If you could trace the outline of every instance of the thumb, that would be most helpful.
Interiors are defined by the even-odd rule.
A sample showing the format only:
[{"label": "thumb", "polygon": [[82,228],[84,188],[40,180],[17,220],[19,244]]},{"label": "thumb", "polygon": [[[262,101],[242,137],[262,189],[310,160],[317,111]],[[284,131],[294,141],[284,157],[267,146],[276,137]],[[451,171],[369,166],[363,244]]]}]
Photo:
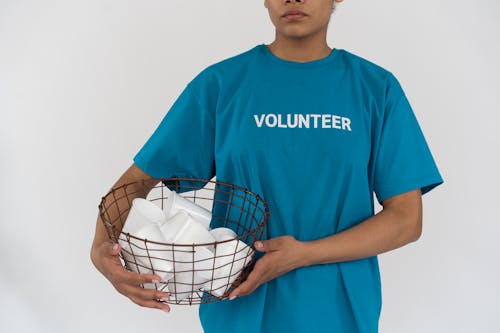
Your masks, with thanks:
[{"label": "thumb", "polygon": [[279,250],[281,244],[281,237],[275,237],[277,238],[272,238],[265,240],[261,240],[257,241],[254,243],[255,247],[258,251],[272,251]]},{"label": "thumb", "polygon": [[259,240],[254,243],[255,248],[259,251],[263,252],[264,251],[268,251],[269,249],[269,240],[265,241],[263,240]]},{"label": "thumb", "polygon": [[121,246],[117,243],[112,243],[111,250],[111,255],[114,256],[119,254],[121,250]]}]

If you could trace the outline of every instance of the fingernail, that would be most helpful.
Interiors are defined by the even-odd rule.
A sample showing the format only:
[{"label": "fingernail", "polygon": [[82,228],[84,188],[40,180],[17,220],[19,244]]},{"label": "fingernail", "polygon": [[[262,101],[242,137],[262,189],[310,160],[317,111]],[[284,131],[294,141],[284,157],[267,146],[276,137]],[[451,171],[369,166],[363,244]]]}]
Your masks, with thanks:
[{"label": "fingernail", "polygon": [[169,314],[170,314],[170,310],[165,308],[166,309],[162,309],[163,311]]},{"label": "fingernail", "polygon": [[158,283],[161,281],[159,279],[155,278],[156,279],[152,279],[152,283]]},{"label": "fingernail", "polygon": [[255,241],[255,246],[259,248],[261,248],[263,246],[262,242],[258,241],[256,243]]},{"label": "fingernail", "polygon": [[233,300],[238,296],[234,295],[231,297],[230,296],[230,300]]},{"label": "fingernail", "polygon": [[116,251],[118,248],[118,244],[114,244],[113,247],[113,251]]}]

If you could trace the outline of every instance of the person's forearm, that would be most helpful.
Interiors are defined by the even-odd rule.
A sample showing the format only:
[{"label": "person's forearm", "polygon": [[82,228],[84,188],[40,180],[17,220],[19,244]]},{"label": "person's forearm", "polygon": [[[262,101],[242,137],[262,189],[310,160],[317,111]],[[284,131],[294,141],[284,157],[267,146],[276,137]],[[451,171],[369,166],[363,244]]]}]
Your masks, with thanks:
[{"label": "person's forearm", "polygon": [[[140,184],[140,183],[127,186],[126,195],[124,188],[118,189],[121,186],[128,183],[132,183],[138,179],[129,178],[125,173],[112,187],[111,189],[115,189],[115,196],[117,199],[113,205],[109,205],[109,201],[108,202],[109,209],[106,212],[106,216],[112,223],[116,232],[120,232],[122,228],[128,213],[124,214],[120,217],[119,216],[118,211],[123,212],[130,208],[131,201],[135,198],[145,198],[154,185],[150,180],[145,182],[145,184]],[[94,249],[101,244],[110,238],[99,213],[97,219],[94,239],[92,244],[91,253],[91,258]],[[111,195],[108,200],[115,201],[115,200]]]},{"label": "person's forearm", "polygon": [[379,213],[356,225],[339,233],[317,240],[304,242],[302,261],[302,266],[339,262],[358,259],[376,255],[402,246],[410,242],[416,241],[420,235],[416,226],[414,215],[405,213],[399,210],[384,209]]}]

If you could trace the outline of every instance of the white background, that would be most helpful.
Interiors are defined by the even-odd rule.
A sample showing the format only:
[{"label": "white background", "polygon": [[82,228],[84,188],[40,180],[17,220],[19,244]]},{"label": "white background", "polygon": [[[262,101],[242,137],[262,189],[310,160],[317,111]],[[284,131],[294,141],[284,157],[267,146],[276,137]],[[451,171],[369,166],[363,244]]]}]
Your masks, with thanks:
[{"label": "white background", "polygon": [[[202,332],[197,313],[198,307],[174,306],[171,314],[139,307],[117,292],[91,264],[89,255],[100,199],[123,172],[189,80],[208,65],[274,39],[274,30],[262,1],[192,1],[178,0],[160,1],[100,0],[68,1],[0,0],[0,331],[5,332],[109,332],[167,331]],[[500,267],[498,197],[500,163],[499,114],[500,5],[498,1],[375,1],[345,0],[331,19],[328,45],[348,50],[393,71],[404,87],[446,183],[424,197],[424,230],[419,241],[379,256],[384,298],[379,332],[500,332]]]}]

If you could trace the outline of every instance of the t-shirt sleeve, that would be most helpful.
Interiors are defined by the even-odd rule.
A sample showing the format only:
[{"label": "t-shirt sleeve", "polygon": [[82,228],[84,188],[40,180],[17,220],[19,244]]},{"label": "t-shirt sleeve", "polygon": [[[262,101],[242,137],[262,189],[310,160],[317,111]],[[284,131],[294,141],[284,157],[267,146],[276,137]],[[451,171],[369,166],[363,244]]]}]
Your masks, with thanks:
[{"label": "t-shirt sleeve", "polygon": [[394,75],[388,72],[385,88],[385,95],[380,112],[375,116],[374,127],[372,135],[372,152],[370,160],[370,171],[372,188],[376,195],[379,203],[393,196],[420,188],[423,195],[444,182],[418,122],[410,104],[400,84]]},{"label": "t-shirt sleeve", "polygon": [[[216,98],[213,84],[205,69],[186,85],[151,136],[133,158],[134,163],[147,174],[155,178],[173,178],[184,177],[211,180],[215,175],[214,143],[215,135],[215,102]],[[205,185],[200,183],[180,182],[186,185]],[[182,187],[179,192],[185,192]]]}]

